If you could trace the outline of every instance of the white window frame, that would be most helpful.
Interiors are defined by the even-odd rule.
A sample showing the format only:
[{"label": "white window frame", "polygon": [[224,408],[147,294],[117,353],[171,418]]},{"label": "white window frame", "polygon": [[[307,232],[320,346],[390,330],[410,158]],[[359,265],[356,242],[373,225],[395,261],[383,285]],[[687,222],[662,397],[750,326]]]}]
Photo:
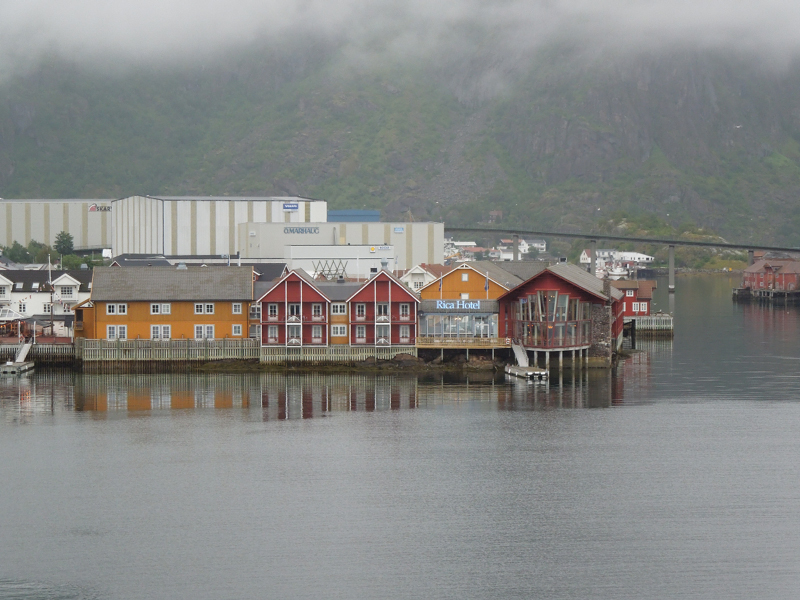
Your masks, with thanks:
[{"label": "white window frame", "polygon": [[365,318],[366,316],[366,304],[364,303],[357,303],[355,306],[356,317],[359,318]]},{"label": "white window frame", "polygon": [[277,319],[279,314],[278,303],[269,303],[267,306],[268,310],[267,315],[269,319]]},{"label": "white window frame", "polygon": [[154,315],[159,314],[171,314],[171,305],[168,303],[151,303],[150,308],[150,314]]},{"label": "white window frame", "polygon": [[25,314],[27,310],[27,306],[25,302],[19,302],[18,305],[18,309],[19,313],[24,314]]},{"label": "white window frame", "polygon": [[239,337],[243,336],[242,335],[242,325],[240,324],[233,324],[232,327],[232,336]]},{"label": "white window frame", "polygon": [[331,315],[347,315],[347,307],[346,303],[331,303]]},{"label": "white window frame", "polygon": [[399,314],[401,319],[405,319],[410,318],[410,304],[408,303],[401,303],[399,306]]},{"label": "white window frame", "polygon": [[626,290],[626,296],[629,297],[633,297],[634,295],[634,290]]},{"label": "white window frame", "polygon": [[171,325],[151,324],[151,340],[169,340],[171,337]]},{"label": "white window frame", "polygon": [[461,277],[461,281],[463,282],[467,282],[469,279],[469,273],[467,272],[462,272]]},{"label": "white window frame", "polygon": [[117,306],[118,305],[109,303],[110,304],[106,304],[106,314],[109,315],[115,315],[117,314],[116,310]]},{"label": "white window frame", "polygon": [[321,303],[312,303],[312,317],[321,317],[323,316],[322,305]]},{"label": "white window frame", "polygon": [[302,307],[301,303],[292,302],[288,304],[288,316],[302,317]]},{"label": "white window frame", "polygon": [[127,325],[107,325],[107,339],[113,341],[118,340],[123,341],[127,339]]},{"label": "white window frame", "polygon": [[214,314],[215,306],[213,303],[205,303],[204,306],[205,314]]},{"label": "white window frame", "polygon": [[460,299],[464,300],[468,300],[469,298],[469,293],[465,293],[460,293]]},{"label": "white window frame", "polygon": [[242,303],[232,303],[232,314],[241,315],[242,313]]},{"label": "white window frame", "polygon": [[640,312],[647,312],[647,302],[645,301],[639,302]]},{"label": "white window frame", "polygon": [[279,332],[278,325],[268,325],[267,335],[268,341],[273,340],[271,341],[277,342],[279,338]]},{"label": "white window frame", "polygon": [[410,340],[410,326],[408,325],[401,325],[399,329],[399,334],[401,341],[406,339],[406,341]]},{"label": "white window frame", "polygon": [[60,296],[65,299],[74,299],[74,286],[62,286]]},{"label": "white window frame", "polygon": [[424,283],[423,281],[414,281],[413,284],[413,288],[415,289],[419,289],[423,287]]},{"label": "white window frame", "polygon": [[311,333],[312,341],[318,340],[321,344],[322,338],[322,325],[313,325],[311,329]]},{"label": "white window frame", "polygon": [[364,325],[357,325],[356,328],[356,339],[359,340],[366,340],[366,326]]},{"label": "white window frame", "polygon": [[[194,339],[198,340],[207,339],[211,340],[215,339],[214,334],[214,324],[194,324],[194,333],[195,337]],[[200,336],[197,336],[199,332]]]},{"label": "white window frame", "polygon": [[203,314],[204,307],[203,303],[195,303],[194,306],[194,314]]},{"label": "white window frame", "polygon": [[331,325],[331,337],[347,337],[347,325]]},{"label": "white window frame", "polygon": [[5,299],[7,296],[7,286],[0,286],[0,299]]},{"label": "white window frame", "polygon": [[639,312],[639,307],[640,303],[638,302],[633,302],[632,304],[632,308],[633,312]]},{"label": "white window frame", "polygon": [[52,303],[44,303],[43,306],[43,310],[44,314],[51,314],[52,312],[52,307],[53,307]]}]

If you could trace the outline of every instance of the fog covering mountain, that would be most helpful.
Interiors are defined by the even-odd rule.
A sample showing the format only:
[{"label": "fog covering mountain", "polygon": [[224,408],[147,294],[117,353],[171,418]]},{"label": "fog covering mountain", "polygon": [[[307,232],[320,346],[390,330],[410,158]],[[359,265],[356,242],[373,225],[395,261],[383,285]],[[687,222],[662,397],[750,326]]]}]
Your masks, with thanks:
[{"label": "fog covering mountain", "polygon": [[45,1],[0,7],[0,197],[120,197],[134,193],[223,195],[299,194],[328,200],[332,208],[381,208],[389,218],[441,219],[463,225],[486,222],[490,210],[503,210],[503,223],[542,229],[584,230],[610,215],[651,213],[677,225],[687,221],[716,230],[729,240],[800,244],[800,86],[798,10],[783,0],[760,2],[578,1],[455,0],[438,4],[412,1],[266,2],[163,1],[113,7],[95,0],[67,4]]}]

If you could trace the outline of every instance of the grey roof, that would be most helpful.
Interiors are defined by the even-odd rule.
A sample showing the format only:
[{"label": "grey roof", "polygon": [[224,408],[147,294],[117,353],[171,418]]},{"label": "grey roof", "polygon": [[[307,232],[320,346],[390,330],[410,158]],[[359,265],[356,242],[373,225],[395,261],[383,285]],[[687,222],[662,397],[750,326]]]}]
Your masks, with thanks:
[{"label": "grey roof", "polygon": [[[558,263],[546,269],[558,275],[580,287],[597,295],[605,299],[608,299],[604,291],[604,281],[576,265],[568,263]],[[613,287],[610,287],[611,296],[616,299],[620,299],[625,296],[621,291]]]},{"label": "grey roof", "polygon": [[154,266],[146,269],[129,269],[113,267],[95,267],[92,290],[92,301],[251,301],[253,297],[253,267],[234,267],[220,266],[179,268]]},{"label": "grey roof", "polygon": [[[498,277],[493,277],[491,270],[489,276],[510,289],[518,284],[528,280],[542,271],[547,267],[548,263],[541,261],[512,261],[502,262],[486,261],[491,264],[498,274]],[[507,273],[507,279],[512,285],[508,285],[499,277],[503,273]],[[479,270],[484,267],[477,267]]]},{"label": "grey roof", "polygon": [[316,287],[328,298],[333,302],[342,302],[346,301],[356,293],[361,288],[366,284],[360,283],[346,282],[342,283],[332,282],[316,282]]},{"label": "grey roof", "polygon": [[176,201],[283,201],[287,202],[306,201],[318,202],[323,200],[299,196],[260,196],[256,197],[236,196],[162,196],[146,195],[145,197],[159,200]]},{"label": "grey roof", "polygon": [[140,267],[163,266],[171,266],[171,264],[163,255],[136,255],[122,254],[113,259],[112,264],[115,264],[121,267]]}]

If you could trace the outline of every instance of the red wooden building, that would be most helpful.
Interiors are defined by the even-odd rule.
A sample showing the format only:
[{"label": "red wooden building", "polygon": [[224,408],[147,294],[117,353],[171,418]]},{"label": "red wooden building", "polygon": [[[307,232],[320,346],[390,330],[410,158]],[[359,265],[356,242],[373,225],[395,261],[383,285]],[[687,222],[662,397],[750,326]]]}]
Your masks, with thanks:
[{"label": "red wooden building", "polygon": [[622,301],[623,313],[623,317],[650,316],[653,296],[653,291],[657,286],[657,282],[648,280],[611,280],[611,286],[621,291],[624,295]]},{"label": "red wooden building", "polygon": [[301,270],[288,272],[259,299],[261,306],[261,326],[262,346],[327,346],[329,338],[328,324],[330,300],[316,287],[311,279]]},{"label": "red wooden building", "polygon": [[743,288],[754,290],[795,291],[800,289],[800,261],[788,259],[762,259],[747,267],[743,274]]},{"label": "red wooden building", "polygon": [[608,280],[601,280],[576,265],[561,263],[549,267],[499,297],[499,327],[503,335],[512,339],[527,351],[544,352],[548,363],[551,352],[558,352],[561,360],[564,351],[575,353],[580,357],[602,357],[608,361],[621,344],[623,328],[622,303],[623,295],[621,291],[611,287]]},{"label": "red wooden building", "polygon": [[397,279],[386,270],[375,275],[359,290],[348,299],[350,330],[350,346],[391,346],[406,345],[414,348],[416,342],[419,298]]}]

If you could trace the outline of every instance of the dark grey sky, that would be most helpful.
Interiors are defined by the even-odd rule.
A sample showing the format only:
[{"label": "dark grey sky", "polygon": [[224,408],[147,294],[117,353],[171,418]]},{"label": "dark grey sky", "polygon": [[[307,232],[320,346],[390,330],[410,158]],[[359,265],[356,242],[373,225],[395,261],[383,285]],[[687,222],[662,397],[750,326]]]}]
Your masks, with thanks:
[{"label": "dark grey sky", "polygon": [[514,54],[523,53],[564,34],[595,44],[635,48],[677,43],[755,51],[773,59],[784,60],[800,48],[800,7],[792,0],[516,0],[139,0],[130,3],[103,0],[29,0],[0,2],[0,70],[5,73],[33,63],[44,53],[55,52],[80,60],[154,61],[181,60],[260,39],[301,32],[324,34],[349,41],[353,59],[374,60],[376,39],[385,52],[402,57],[422,56],[437,50],[469,48],[469,32],[476,28],[493,30],[498,51]]}]

